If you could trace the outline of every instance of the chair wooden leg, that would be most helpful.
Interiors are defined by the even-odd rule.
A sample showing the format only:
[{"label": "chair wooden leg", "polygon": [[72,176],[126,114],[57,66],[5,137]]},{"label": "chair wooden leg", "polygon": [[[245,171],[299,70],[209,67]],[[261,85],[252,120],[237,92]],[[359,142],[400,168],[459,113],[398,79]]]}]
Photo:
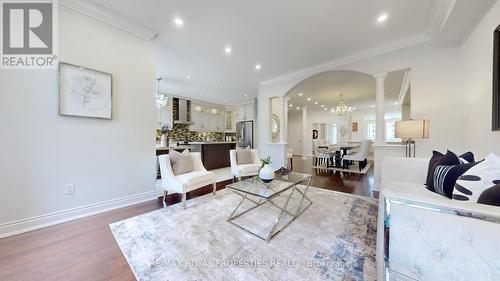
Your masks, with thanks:
[{"label": "chair wooden leg", "polygon": [[293,158],[290,158],[290,170],[293,170]]},{"label": "chair wooden leg", "polygon": [[166,202],[168,193],[165,189],[164,191],[163,198],[162,202],[165,209],[167,207],[167,203]]},{"label": "chair wooden leg", "polygon": [[183,193],[182,200],[183,206],[185,210],[186,208],[187,204],[186,200],[187,201],[186,197],[186,193]]},{"label": "chair wooden leg", "polygon": [[216,183],[215,181],[213,184],[213,195],[216,195],[217,188]]}]

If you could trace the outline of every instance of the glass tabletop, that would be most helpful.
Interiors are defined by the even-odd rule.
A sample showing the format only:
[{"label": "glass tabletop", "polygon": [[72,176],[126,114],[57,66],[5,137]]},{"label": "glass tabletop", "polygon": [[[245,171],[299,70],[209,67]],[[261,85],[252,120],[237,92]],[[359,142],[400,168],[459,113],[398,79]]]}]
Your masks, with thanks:
[{"label": "glass tabletop", "polygon": [[255,177],[238,182],[227,185],[226,187],[232,190],[245,193],[256,196],[261,197],[266,199],[278,194],[287,190],[295,185],[305,182],[312,177],[310,174],[306,174],[293,172],[286,175],[276,175],[275,179],[269,183],[264,183],[259,179]]}]

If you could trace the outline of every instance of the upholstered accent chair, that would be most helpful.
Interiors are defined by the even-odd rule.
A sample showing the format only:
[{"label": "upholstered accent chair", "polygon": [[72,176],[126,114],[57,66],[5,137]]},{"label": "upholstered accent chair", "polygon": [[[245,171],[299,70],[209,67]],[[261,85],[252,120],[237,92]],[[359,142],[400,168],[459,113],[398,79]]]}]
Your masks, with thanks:
[{"label": "upholstered accent chair", "polygon": [[351,154],[345,155],[343,157],[343,167],[348,168],[351,164],[353,161],[358,162],[359,166],[359,171],[362,171],[367,165],[367,160],[369,153],[371,145],[371,140],[363,140],[359,151]]},{"label": "upholstered accent chair", "polygon": [[240,181],[242,177],[258,175],[259,171],[262,165],[259,158],[258,149],[251,149],[252,157],[253,160],[252,163],[244,164],[238,164],[236,150],[230,150],[230,158],[231,170],[233,177],[233,181],[235,177]]},{"label": "upholstered accent chair", "polygon": [[178,193],[182,194],[182,201],[185,209],[186,207],[186,193],[208,185],[213,185],[213,193],[215,196],[216,190],[216,182],[215,173],[207,171],[203,165],[200,152],[192,152],[191,155],[193,162],[193,171],[182,174],[175,175],[173,171],[169,155],[162,155],[158,156],[160,166],[162,185],[164,192],[164,206],[165,204],[166,195],[174,193]]}]

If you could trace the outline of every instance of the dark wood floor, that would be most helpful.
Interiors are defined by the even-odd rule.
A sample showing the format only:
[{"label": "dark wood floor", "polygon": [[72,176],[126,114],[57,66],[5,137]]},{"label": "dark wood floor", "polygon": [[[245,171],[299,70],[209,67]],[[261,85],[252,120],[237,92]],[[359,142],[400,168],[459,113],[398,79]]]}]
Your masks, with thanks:
[{"label": "dark wood floor", "polygon": [[[164,207],[160,198],[159,199],[58,225],[6,238],[0,240],[0,280],[134,280],[134,276],[113,237],[108,224]],[[373,168],[367,175],[334,173],[314,173],[312,186],[320,187],[343,192],[367,196],[372,196],[373,174]],[[303,160],[297,156],[294,160],[294,171],[311,173],[311,159]],[[207,187],[189,194],[188,199],[212,192],[211,188]],[[168,205],[180,202],[180,196],[172,195],[167,198]],[[227,182],[218,183],[218,189],[223,189]]]}]

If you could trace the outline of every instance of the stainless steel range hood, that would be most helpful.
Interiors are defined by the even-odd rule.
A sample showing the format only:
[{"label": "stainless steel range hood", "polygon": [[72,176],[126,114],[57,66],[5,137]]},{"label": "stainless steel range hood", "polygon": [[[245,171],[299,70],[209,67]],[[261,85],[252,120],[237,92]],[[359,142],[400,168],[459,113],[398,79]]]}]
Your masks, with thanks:
[{"label": "stainless steel range hood", "polygon": [[191,109],[190,111],[191,102],[188,100],[179,98],[178,101],[178,116],[174,116],[174,124],[187,124],[189,125],[194,123],[192,122],[191,121],[190,115]]}]

